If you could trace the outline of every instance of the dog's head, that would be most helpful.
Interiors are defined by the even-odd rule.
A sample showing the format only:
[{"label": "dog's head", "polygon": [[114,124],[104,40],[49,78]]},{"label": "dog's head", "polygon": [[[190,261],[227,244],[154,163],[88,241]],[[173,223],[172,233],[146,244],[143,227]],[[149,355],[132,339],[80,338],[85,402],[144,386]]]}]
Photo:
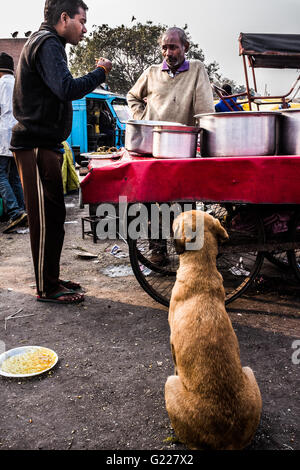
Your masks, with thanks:
[{"label": "dog's head", "polygon": [[227,240],[229,237],[226,231],[220,222],[220,221],[204,211],[193,210],[191,211],[183,212],[177,217],[173,223],[174,242],[176,251],[179,255],[187,251],[195,251],[200,250],[212,237],[215,241],[215,245],[217,246],[218,242]]}]

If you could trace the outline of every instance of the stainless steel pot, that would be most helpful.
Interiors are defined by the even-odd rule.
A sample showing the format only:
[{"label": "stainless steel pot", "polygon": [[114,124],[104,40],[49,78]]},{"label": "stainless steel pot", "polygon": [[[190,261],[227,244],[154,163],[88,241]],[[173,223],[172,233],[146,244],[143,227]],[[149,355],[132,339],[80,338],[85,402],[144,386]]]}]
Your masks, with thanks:
[{"label": "stainless steel pot", "polygon": [[286,109],[281,111],[282,118],[280,124],[279,142],[280,152],[283,155],[300,155],[300,109]]},{"label": "stainless steel pot", "polygon": [[202,114],[195,116],[201,129],[200,136],[200,152],[202,157],[218,157],[259,156],[277,155],[278,151],[278,134],[279,120],[281,116],[279,112],[249,111],[233,112]]},{"label": "stainless steel pot", "polygon": [[129,151],[141,154],[152,154],[153,146],[153,130],[156,125],[160,125],[164,124],[178,126],[182,124],[162,121],[133,120],[128,120],[126,123],[125,148]]},{"label": "stainless steel pot", "polygon": [[153,157],[160,158],[190,158],[196,156],[197,144],[199,129],[195,127],[183,126],[176,126],[163,125],[159,126],[156,126],[153,131]]}]

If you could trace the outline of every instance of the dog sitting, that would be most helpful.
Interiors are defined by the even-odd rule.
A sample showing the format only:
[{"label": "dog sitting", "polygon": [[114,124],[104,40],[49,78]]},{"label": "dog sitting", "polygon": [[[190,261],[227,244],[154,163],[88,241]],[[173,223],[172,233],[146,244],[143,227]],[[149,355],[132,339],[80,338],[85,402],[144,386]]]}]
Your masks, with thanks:
[{"label": "dog sitting", "polygon": [[[218,251],[218,241],[228,239],[228,234],[217,219],[202,211],[189,211],[179,215],[173,223],[174,241],[176,250],[180,256],[180,263],[171,297],[169,310],[170,340],[176,375],[168,377],[165,387],[165,402],[172,426],[179,440],[191,449],[229,450],[242,449],[251,442],[260,420],[262,404],[260,391],[251,368],[241,366],[238,341],[225,308],[225,293],[223,285],[223,279],[216,266],[216,258]],[[186,243],[192,243],[198,238],[201,242],[201,228],[203,228],[203,246],[196,250],[185,250]],[[194,240],[190,234],[195,233]]]}]

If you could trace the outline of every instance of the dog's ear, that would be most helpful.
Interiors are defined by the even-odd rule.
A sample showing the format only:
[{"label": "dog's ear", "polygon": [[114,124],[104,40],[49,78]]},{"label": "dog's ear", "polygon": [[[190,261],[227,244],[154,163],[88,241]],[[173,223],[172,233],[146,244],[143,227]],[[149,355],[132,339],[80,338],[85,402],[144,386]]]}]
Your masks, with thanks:
[{"label": "dog's ear", "polygon": [[[195,244],[198,236],[197,229],[197,215],[196,211],[189,211],[180,214],[175,220],[173,224],[174,244],[177,254],[183,254],[187,250],[193,250],[197,248],[191,248],[190,244]],[[203,236],[202,239],[203,242]]]},{"label": "dog's ear", "polygon": [[228,239],[229,237],[228,233],[227,232],[224,227],[223,227],[218,219],[215,219],[215,228],[218,240],[220,241],[224,241]]},{"label": "dog's ear", "polygon": [[[204,226],[203,222],[203,218],[199,219],[199,214],[194,210],[182,213],[176,218],[173,224],[174,244],[177,254],[182,254],[186,251],[195,250],[202,248],[203,244]],[[199,247],[196,246],[198,245],[197,240],[201,243]],[[201,226],[202,230],[203,234],[201,234]]]},{"label": "dog's ear", "polygon": [[176,253],[179,255],[183,254],[186,251],[185,240],[179,239],[174,239],[174,244]]},{"label": "dog's ear", "polygon": [[185,252],[185,239],[183,231],[183,221],[181,217],[178,217],[173,223],[173,230],[174,244],[176,252],[179,255]]}]

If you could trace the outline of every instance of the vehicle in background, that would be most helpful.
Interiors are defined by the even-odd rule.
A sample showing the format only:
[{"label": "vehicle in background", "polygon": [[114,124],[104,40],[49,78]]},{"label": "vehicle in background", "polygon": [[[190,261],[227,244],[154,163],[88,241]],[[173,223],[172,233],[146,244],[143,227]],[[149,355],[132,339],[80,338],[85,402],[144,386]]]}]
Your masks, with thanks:
[{"label": "vehicle in background", "polygon": [[73,150],[76,162],[81,163],[80,154],[97,151],[98,147],[116,148],[120,148],[124,146],[126,121],[131,117],[126,98],[120,95],[107,91],[100,87],[95,90],[81,99],[73,101],[73,124],[71,133],[67,141]]}]

